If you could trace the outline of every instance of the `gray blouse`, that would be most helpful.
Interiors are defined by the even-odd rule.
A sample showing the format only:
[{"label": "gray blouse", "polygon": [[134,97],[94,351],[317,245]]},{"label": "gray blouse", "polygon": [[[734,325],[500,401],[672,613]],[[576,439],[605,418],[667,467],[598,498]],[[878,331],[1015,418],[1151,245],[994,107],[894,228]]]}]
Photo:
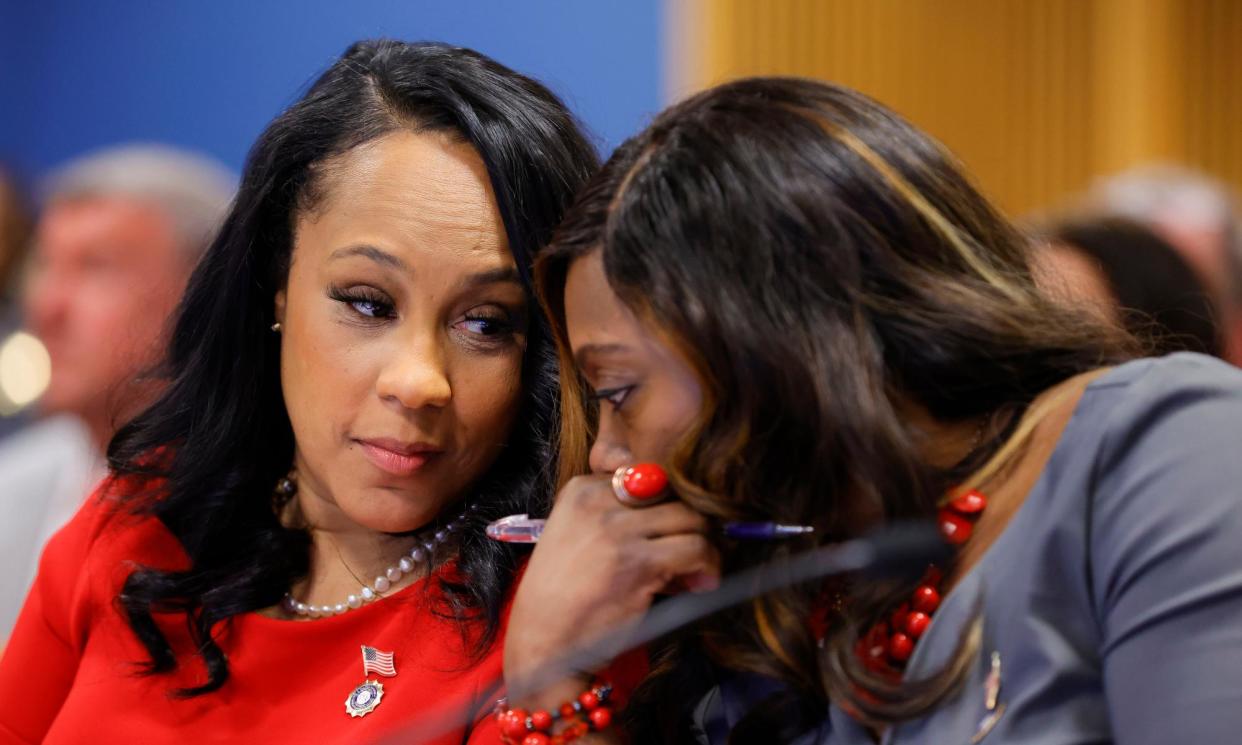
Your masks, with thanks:
[{"label": "gray blouse", "polygon": [[[1242,743],[1242,372],[1214,359],[1191,353],[1127,363],[1094,380],[1087,388],[1042,475],[1002,534],[944,601],[908,664],[907,675],[919,677],[937,669],[951,654],[977,609],[982,613],[982,648],[960,692],[927,717],[889,729],[884,745],[998,743],[1030,745],[1174,745]],[[746,709],[747,691],[771,689],[731,680],[714,689],[695,709],[700,742],[718,743]],[[799,740],[799,745],[872,745],[870,735],[834,706],[818,731]]]}]

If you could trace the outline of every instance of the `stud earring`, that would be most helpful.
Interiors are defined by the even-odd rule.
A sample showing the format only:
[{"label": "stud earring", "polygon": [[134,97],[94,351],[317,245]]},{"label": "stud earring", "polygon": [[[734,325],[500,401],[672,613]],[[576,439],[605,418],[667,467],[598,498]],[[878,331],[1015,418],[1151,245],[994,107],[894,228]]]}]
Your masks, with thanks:
[{"label": "stud earring", "polygon": [[279,333],[282,327],[280,322],[276,322],[271,325],[271,331]]}]

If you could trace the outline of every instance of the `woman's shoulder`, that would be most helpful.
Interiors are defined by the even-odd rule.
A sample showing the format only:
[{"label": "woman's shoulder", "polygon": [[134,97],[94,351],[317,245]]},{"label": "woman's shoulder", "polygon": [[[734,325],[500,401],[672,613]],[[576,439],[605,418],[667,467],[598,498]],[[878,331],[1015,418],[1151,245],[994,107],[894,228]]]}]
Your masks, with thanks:
[{"label": "woman's shoulder", "polygon": [[[1097,590],[1107,595],[1129,586],[1129,577],[1162,575],[1158,568],[1177,567],[1161,580],[1163,589],[1213,581],[1233,562],[1242,527],[1242,372],[1216,359],[1192,353],[1180,353],[1157,359],[1141,360],[1122,365],[1094,382],[1096,410],[1086,412],[1099,431],[1088,482],[1090,540]],[[1113,604],[1111,598],[1101,598],[1102,608]]]},{"label": "woman's shoulder", "polygon": [[[1234,621],[1242,610],[1242,572],[1238,572],[1237,550],[1242,538],[1242,372],[1210,357],[1184,353],[1122,365],[1100,381],[1102,434],[1086,491],[1090,496],[1083,515],[1088,533],[1086,570],[1095,622],[1100,634],[1099,651],[1117,741],[1166,742],[1190,731],[1198,742],[1232,741],[1239,719],[1231,707],[1203,707],[1201,680],[1236,688],[1242,661],[1242,634]],[[1150,701],[1169,702],[1159,713],[1151,710]]]},{"label": "woman's shoulder", "polygon": [[53,577],[69,573],[89,580],[94,589],[117,590],[124,576],[136,566],[176,566],[184,560],[183,553],[175,540],[158,519],[141,508],[146,497],[156,486],[127,477],[109,474],[92,492],[75,514],[49,541],[40,563],[39,575]]},{"label": "woman's shoulder", "polygon": [[135,484],[126,479],[109,476],[99,484],[74,515],[48,542],[43,551],[27,605],[35,598],[40,612],[49,628],[66,643],[81,644],[101,613],[113,608],[113,601],[135,566],[174,565],[183,558],[173,538],[154,517],[134,511],[132,499],[139,493]]},{"label": "woman's shoulder", "polygon": [[1108,370],[1091,382],[1087,389],[1094,391],[1124,391],[1125,399],[1139,405],[1145,400],[1150,401],[1189,393],[1215,391],[1227,394],[1242,395],[1242,370],[1214,357],[1190,352],[1181,352],[1161,357],[1136,359]]},{"label": "woman's shoulder", "polygon": [[53,538],[53,542],[71,542],[77,545],[105,550],[132,543],[130,536],[140,534],[144,539],[163,530],[157,518],[147,512],[145,508],[160,488],[158,483],[110,473],[96,486],[75,514]]},{"label": "woman's shoulder", "polygon": [[1144,455],[1153,447],[1169,452],[1195,451],[1201,454],[1217,453],[1216,458],[1238,452],[1239,432],[1242,428],[1242,371],[1218,359],[1194,353],[1179,353],[1159,358],[1145,358],[1125,363],[1097,377],[1087,386],[1081,410],[1075,416],[1088,418],[1098,438],[1097,471],[1105,472]]}]

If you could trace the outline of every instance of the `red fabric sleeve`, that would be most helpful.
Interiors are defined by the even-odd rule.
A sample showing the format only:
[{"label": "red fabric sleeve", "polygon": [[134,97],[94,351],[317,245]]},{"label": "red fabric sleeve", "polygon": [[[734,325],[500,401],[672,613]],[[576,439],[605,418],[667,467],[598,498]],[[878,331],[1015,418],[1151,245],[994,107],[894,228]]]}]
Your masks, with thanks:
[{"label": "red fabric sleeve", "polygon": [[110,511],[98,489],[77,513],[47,544],[41,558],[38,572],[0,663],[0,745],[40,742],[59,712],[76,675],[84,643],[90,604],[88,556],[106,512]]},{"label": "red fabric sleeve", "polygon": [[467,745],[500,745],[501,741],[499,728],[493,711],[494,701],[490,705],[479,711],[479,715],[471,729]]},{"label": "red fabric sleeve", "polygon": [[647,648],[643,647],[626,652],[614,659],[604,674],[609,678],[613,685],[612,706],[618,710],[625,708],[634,692],[645,678],[650,670]]}]

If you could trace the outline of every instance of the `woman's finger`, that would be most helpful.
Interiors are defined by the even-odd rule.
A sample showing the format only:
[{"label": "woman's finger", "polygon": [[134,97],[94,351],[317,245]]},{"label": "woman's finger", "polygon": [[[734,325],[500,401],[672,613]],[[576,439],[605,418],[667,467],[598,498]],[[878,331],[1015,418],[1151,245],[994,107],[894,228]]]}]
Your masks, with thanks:
[{"label": "woman's finger", "polygon": [[680,534],[706,534],[709,529],[709,522],[706,517],[681,502],[670,502],[639,510],[622,507],[618,511],[608,513],[609,526],[624,535],[646,538],[655,538]]},{"label": "woman's finger", "polygon": [[656,587],[663,588],[678,582],[694,585],[696,589],[711,589],[705,586],[720,575],[721,558],[718,551],[705,535],[697,533],[685,533],[648,540],[645,544],[644,558],[647,571]]}]

